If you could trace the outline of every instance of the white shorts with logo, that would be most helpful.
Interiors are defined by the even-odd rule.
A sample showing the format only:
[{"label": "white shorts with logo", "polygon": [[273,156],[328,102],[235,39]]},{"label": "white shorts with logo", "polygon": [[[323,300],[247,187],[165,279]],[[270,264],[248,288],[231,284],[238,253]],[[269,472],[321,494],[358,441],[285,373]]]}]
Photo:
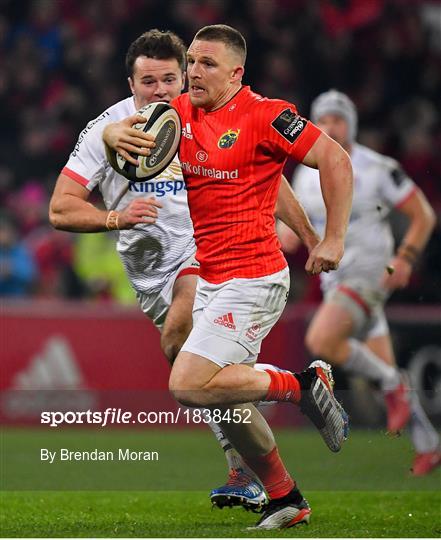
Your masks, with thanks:
[{"label": "white shorts with logo", "polygon": [[161,331],[173,298],[173,288],[177,279],[185,275],[193,274],[194,275],[199,275],[199,264],[195,258],[195,253],[183,262],[164,284],[162,289],[156,293],[148,294],[137,292],[136,296],[143,312],[150,318],[157,328]]},{"label": "white shorts with logo", "polygon": [[234,278],[220,284],[212,284],[201,278],[198,281],[193,311],[193,328],[181,350],[200,355],[223,367],[232,364],[242,363],[251,364],[255,362],[260,351],[262,341],[270,331],[281,315],[286,304],[290,285],[289,270],[285,268],[277,273],[258,278]]}]

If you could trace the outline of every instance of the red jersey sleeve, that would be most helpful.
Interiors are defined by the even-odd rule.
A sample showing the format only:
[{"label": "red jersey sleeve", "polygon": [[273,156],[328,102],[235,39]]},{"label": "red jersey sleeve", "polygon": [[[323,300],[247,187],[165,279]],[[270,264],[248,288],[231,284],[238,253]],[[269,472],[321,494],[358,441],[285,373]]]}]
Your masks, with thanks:
[{"label": "red jersey sleeve", "polygon": [[268,109],[266,116],[268,123],[267,141],[280,152],[293,158],[299,162],[302,162],[304,158],[322,132],[318,127],[314,125],[311,121],[304,118],[299,115],[295,106],[288,102],[278,100],[272,102]]}]

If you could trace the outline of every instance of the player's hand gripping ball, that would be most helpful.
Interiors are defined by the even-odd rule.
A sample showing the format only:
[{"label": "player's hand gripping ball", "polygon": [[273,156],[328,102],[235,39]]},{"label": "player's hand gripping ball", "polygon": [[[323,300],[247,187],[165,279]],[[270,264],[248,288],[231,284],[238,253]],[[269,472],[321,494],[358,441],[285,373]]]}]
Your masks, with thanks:
[{"label": "player's hand gripping ball", "polygon": [[110,162],[113,168],[120,174],[133,181],[144,181],[153,178],[162,172],[171,162],[175,156],[178,149],[181,135],[181,124],[179,116],[176,110],[167,103],[155,102],[143,107],[136,113],[146,118],[146,122],[135,124],[132,128],[147,132],[155,137],[156,146],[152,149],[150,156],[136,155],[132,155],[138,160],[139,166],[133,165],[115,151],[110,148],[110,152],[114,154]]}]

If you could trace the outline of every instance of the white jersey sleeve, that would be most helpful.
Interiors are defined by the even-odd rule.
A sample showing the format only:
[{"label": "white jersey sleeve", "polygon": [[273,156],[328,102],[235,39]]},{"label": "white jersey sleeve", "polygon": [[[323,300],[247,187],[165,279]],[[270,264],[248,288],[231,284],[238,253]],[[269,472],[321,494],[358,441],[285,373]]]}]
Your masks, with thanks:
[{"label": "white jersey sleeve", "polygon": [[387,202],[390,207],[398,207],[404,203],[414,192],[416,188],[414,183],[401,167],[398,162],[390,158],[384,158],[382,170],[382,179],[379,183],[379,191],[381,199]]},{"label": "white jersey sleeve", "polygon": [[105,112],[87,124],[87,125],[80,134],[79,137],[66,165],[62,172],[83,185],[91,192],[99,183],[105,173],[108,166],[103,143],[101,137],[105,126],[109,123],[116,120],[112,120],[109,110]]}]

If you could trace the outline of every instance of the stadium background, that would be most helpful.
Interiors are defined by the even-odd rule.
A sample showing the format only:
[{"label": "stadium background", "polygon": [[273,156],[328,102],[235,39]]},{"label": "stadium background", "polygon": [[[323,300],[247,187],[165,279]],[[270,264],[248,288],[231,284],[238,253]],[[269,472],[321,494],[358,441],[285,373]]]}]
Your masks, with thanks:
[{"label": "stadium background", "polygon": [[[398,160],[427,196],[437,214],[441,216],[441,112],[438,104],[441,93],[441,9],[439,1],[375,0],[40,0],[28,1],[0,0],[0,126],[0,258],[1,344],[2,361],[0,419],[8,425],[38,423],[38,409],[68,402],[72,408],[111,405],[140,406],[146,389],[152,390],[147,408],[172,407],[165,395],[167,368],[160,351],[158,335],[137,308],[115,252],[112,234],[75,235],[52,230],[47,220],[48,200],[58,175],[83,127],[111,104],[129,95],[123,61],[128,45],[139,34],[152,27],[175,30],[188,45],[197,28],[219,21],[238,27],[247,38],[249,49],[245,80],[257,92],[294,101],[301,113],[308,117],[310,103],[317,94],[333,87],[348,93],[359,110],[359,141]],[[438,425],[441,419],[441,352],[440,332],[441,292],[441,219],[407,289],[392,296],[389,312],[399,365],[410,366],[426,410]],[[307,361],[301,340],[308,320],[320,297],[317,280],[304,276],[305,251],[289,259],[294,284],[286,313],[264,345],[262,359],[293,369],[302,368]],[[51,477],[46,470],[26,475],[33,462],[22,448],[35,449],[43,444],[44,432],[6,430],[3,434],[4,489],[58,489],[60,475],[67,478],[65,488],[80,489],[85,478],[103,488],[128,489],[125,469],[109,484],[86,470],[76,477],[74,471],[59,470]],[[392,451],[375,432],[366,430],[344,463],[347,468],[364,453],[362,441],[375,444],[380,456],[387,456],[389,474],[373,472],[367,489],[415,489],[395,479],[411,456],[408,441],[401,440]],[[340,374],[337,381],[341,396],[351,411],[354,424],[370,428],[383,426],[383,408],[371,389],[355,381],[348,381]],[[304,472],[313,490],[327,489],[326,467],[344,467],[318,453],[323,467]],[[272,409],[269,415],[275,425],[301,423],[301,419]],[[190,457],[189,471],[199,457],[190,440],[178,438]],[[317,440],[306,433],[304,451],[315,456]],[[358,489],[365,480],[354,469],[353,484],[343,484],[342,489]],[[399,239],[405,223],[392,215],[394,230]],[[212,476],[212,469],[202,470],[199,488]],[[91,434],[72,435],[87,448]],[[17,267],[10,267],[6,254],[15,250]],[[184,477],[181,484],[162,485],[162,489],[182,489]],[[430,482],[416,486],[421,490],[435,488]],[[131,475],[139,481],[143,473],[138,469]],[[291,175],[294,165],[289,163],[286,174]],[[163,437],[151,432],[157,444]],[[364,464],[372,473],[373,461]],[[44,531],[34,527],[31,535]]]}]

